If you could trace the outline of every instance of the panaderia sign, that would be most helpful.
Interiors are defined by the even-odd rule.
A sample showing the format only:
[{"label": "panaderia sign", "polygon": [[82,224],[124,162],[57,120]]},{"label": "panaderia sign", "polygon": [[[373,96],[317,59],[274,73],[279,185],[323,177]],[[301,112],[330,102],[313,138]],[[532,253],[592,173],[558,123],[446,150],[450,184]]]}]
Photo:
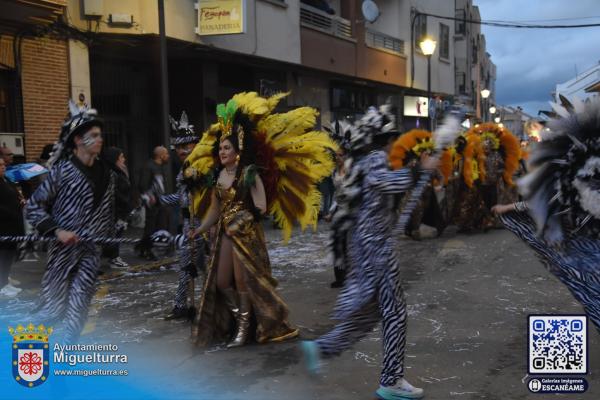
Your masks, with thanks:
[{"label": "panaderia sign", "polygon": [[237,34],[245,32],[245,0],[200,0],[198,6],[198,29],[197,33],[200,35],[210,35]]}]

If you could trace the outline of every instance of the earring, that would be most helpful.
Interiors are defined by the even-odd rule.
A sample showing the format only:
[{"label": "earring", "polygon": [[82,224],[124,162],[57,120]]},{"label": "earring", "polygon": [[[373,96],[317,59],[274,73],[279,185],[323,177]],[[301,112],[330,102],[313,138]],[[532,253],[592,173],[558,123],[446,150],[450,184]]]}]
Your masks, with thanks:
[{"label": "earring", "polygon": [[236,162],[239,162],[240,160],[240,156],[238,153],[236,156]]}]

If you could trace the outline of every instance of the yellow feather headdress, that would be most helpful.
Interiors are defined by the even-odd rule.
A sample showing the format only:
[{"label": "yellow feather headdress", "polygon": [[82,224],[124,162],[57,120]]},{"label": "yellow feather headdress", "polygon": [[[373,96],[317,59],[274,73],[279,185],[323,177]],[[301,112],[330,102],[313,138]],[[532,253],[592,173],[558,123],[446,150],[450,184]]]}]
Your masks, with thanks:
[{"label": "yellow feather headdress", "polygon": [[504,127],[494,123],[490,122],[475,125],[467,133],[467,135],[476,135],[481,137],[480,142],[486,139],[490,139],[495,149],[502,149],[504,156],[504,165],[503,180],[509,185],[514,185],[512,178],[519,166],[519,162],[523,156],[518,138],[509,130]]},{"label": "yellow feather headdress", "polygon": [[[389,159],[392,169],[399,169],[406,165],[411,154],[415,156],[419,157],[423,151],[433,151],[435,147],[432,133],[425,130],[413,129],[399,136],[392,145],[389,155]],[[450,151],[446,149],[442,152],[441,156],[442,162],[440,170],[445,184],[447,183],[452,171],[451,156]]]}]

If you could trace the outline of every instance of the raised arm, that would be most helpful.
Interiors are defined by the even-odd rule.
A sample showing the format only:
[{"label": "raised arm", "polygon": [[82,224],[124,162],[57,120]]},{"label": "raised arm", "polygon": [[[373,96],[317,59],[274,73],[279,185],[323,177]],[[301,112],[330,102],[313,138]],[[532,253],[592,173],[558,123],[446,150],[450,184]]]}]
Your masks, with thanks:
[{"label": "raised arm", "polygon": [[383,168],[369,172],[365,179],[368,186],[373,189],[381,192],[385,194],[397,194],[405,192],[411,189],[414,183],[414,173],[412,168],[403,168],[394,171]]},{"label": "raised arm", "polygon": [[180,190],[178,190],[174,193],[168,194],[163,194],[157,197],[160,203],[160,204],[168,206],[176,206],[180,204],[180,199],[182,194]]}]

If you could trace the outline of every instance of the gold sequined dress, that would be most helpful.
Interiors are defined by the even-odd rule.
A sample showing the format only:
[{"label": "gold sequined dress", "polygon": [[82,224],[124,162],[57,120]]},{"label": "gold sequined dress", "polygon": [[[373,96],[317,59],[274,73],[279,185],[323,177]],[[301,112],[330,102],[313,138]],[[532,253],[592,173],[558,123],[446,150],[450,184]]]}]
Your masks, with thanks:
[{"label": "gold sequined dress", "polygon": [[192,339],[199,345],[207,345],[225,342],[229,339],[235,327],[235,322],[226,305],[225,300],[217,288],[217,273],[219,252],[222,238],[225,233],[225,225],[229,229],[235,257],[239,259],[245,273],[245,281],[252,306],[251,338],[260,343],[290,339],[298,336],[298,330],[292,327],[288,321],[288,307],[276,291],[277,281],[272,277],[271,268],[262,227],[254,218],[250,211],[251,197],[249,192],[244,196],[236,196],[237,191],[242,190],[235,182],[229,189],[225,188],[219,184],[215,187],[217,197],[220,203],[220,212],[217,224],[217,234],[212,246],[204,289],[198,304],[198,311],[192,327]]}]

